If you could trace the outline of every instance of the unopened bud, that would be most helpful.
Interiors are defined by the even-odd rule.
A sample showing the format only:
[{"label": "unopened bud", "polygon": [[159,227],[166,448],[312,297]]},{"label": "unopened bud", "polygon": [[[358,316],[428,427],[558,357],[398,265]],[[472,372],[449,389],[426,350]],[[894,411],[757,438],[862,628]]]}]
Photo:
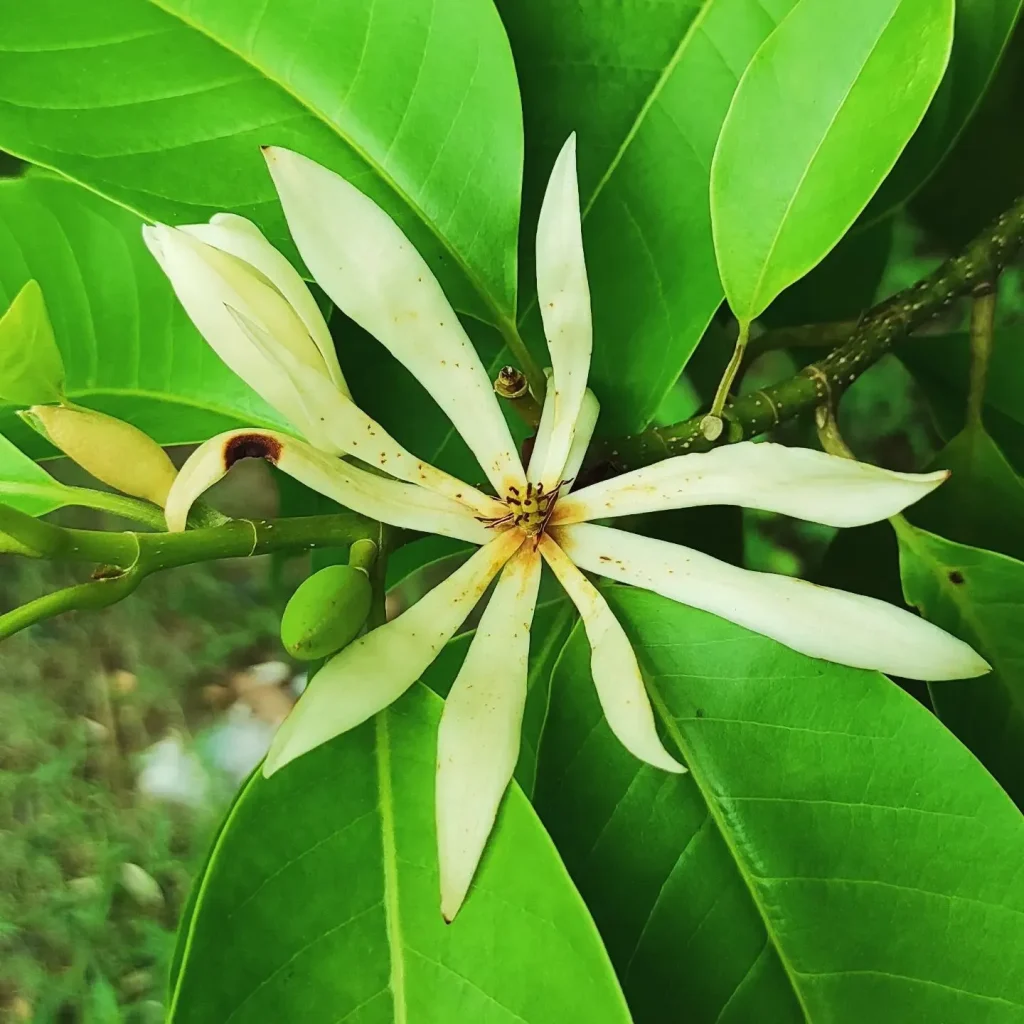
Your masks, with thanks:
[{"label": "unopened bud", "polygon": [[293,594],[285,609],[281,625],[281,636],[284,647],[296,659],[310,661],[331,655],[349,644],[360,632],[370,611],[372,588],[367,572],[351,565],[333,565],[325,568],[307,578]]},{"label": "unopened bud", "polygon": [[102,413],[66,406],[35,406],[22,415],[24,419],[66,455],[100,481],[124,493],[148,500],[162,507],[178,472],[164,450],[147,435],[132,425]]}]

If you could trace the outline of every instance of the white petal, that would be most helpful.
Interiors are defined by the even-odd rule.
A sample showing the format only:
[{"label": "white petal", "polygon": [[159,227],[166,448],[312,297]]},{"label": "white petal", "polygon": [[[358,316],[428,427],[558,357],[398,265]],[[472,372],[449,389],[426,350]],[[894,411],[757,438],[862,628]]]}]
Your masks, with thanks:
[{"label": "white petal", "polygon": [[[280,373],[289,383],[303,408],[315,410],[316,415],[306,418],[304,434],[314,446],[331,454],[346,452],[402,480],[428,488],[475,511],[483,517],[501,518],[507,509],[492,497],[415,457],[386,432],[380,425],[338,390],[329,379],[299,362],[289,352],[278,350],[277,357]],[[230,310],[257,350],[265,351],[272,341],[259,326],[237,311]]]},{"label": "white petal", "polygon": [[275,286],[303,321],[311,338],[322,356],[329,377],[346,395],[350,394],[339,364],[333,340],[318,304],[303,279],[283,254],[268,241],[255,224],[243,217],[229,213],[218,213],[211,218],[209,224],[182,226],[180,229],[209,244],[235,256],[256,268]]},{"label": "white petal", "polygon": [[[277,289],[262,274],[233,255],[206,244],[183,230],[158,225],[143,227],[143,237],[167,275],[178,298],[200,333],[229,368],[303,432],[311,412],[297,403],[294,391],[283,379],[276,358],[278,350],[286,351],[312,370],[327,376],[325,365],[302,320]],[[271,353],[257,351],[229,309],[234,309],[262,328],[272,340]]]},{"label": "white petal", "polygon": [[484,612],[461,669],[446,700],[439,728],[436,803],[442,914],[450,923],[463,903],[495,821],[502,798],[513,775],[519,753],[522,718],[526,697],[531,625],[537,600],[541,560],[532,543],[525,543],[506,565]]},{"label": "white petal", "polygon": [[555,389],[552,385],[553,375],[553,370],[549,367],[544,370],[547,383],[544,400],[526,475],[529,480],[536,481],[540,479],[543,468],[547,460],[554,421]]},{"label": "white petal", "polygon": [[967,645],[915,614],[875,599],[818,586],[796,578],[741,569],[685,547],[591,524],[559,528],[554,532],[569,558],[585,569],[713,613],[813,657],[908,678],[934,681],[975,677],[989,671],[989,666]]},{"label": "white petal", "polygon": [[700,453],[675,457],[577,491],[558,505],[553,521],[562,525],[603,518],[702,505],[733,505],[774,512],[837,527],[859,526],[888,518],[931,492],[949,476],[946,471],[924,474],[900,473],[818,451],[767,443],[743,442]]},{"label": "white petal", "polygon": [[345,179],[305,157],[285,149],[270,147],[263,150],[295,242],[314,278],[341,309],[376,338],[411,371],[450,418],[499,494],[525,482],[519,456],[481,361],[439,285],[423,259],[387,213]]},{"label": "white petal", "polygon": [[588,388],[585,393],[574,430],[572,444],[561,476],[568,482],[563,485],[559,493],[564,496],[570,491],[584,461],[598,421],[600,406],[595,394]]},{"label": "white petal", "polygon": [[628,638],[603,597],[578,569],[550,536],[544,536],[539,544],[541,552],[581,615],[592,650],[591,669],[596,690],[605,716],[611,729],[623,745],[639,759],[671,772],[686,771],[666,750],[657,734],[653,714],[636,657]]},{"label": "white petal", "polygon": [[592,348],[592,330],[590,296],[584,256],[576,165],[576,137],[571,134],[555,162],[540,211],[536,243],[538,300],[552,362],[554,392],[552,429],[544,465],[538,465],[538,476],[530,478],[549,491],[562,479],[587,384]]},{"label": "white petal", "polygon": [[522,542],[522,537],[515,530],[496,536],[450,576],[399,617],[362,636],[329,660],[314,678],[275,737],[262,771],[268,777],[301,755],[368,720],[397,699],[415,683],[454,634],[481,597],[493,578]]},{"label": "white petal", "polygon": [[262,457],[308,487],[359,513],[397,527],[438,534],[484,545],[494,537],[494,531],[487,528],[463,505],[421,487],[378,476],[332,457],[289,435],[260,429],[228,431],[204,443],[188,459],[173,484],[165,507],[170,531],[184,530],[189,509],[201,494],[225,475],[233,464],[243,458]]}]

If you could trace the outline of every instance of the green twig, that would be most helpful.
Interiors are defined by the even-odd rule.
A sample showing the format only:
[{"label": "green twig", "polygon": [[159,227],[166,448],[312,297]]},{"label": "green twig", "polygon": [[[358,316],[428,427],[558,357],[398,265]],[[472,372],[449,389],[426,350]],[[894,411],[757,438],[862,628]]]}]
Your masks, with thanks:
[{"label": "green twig", "polygon": [[950,305],[957,298],[972,292],[980,285],[994,280],[1019,251],[1024,239],[1024,195],[957,256],[946,261],[929,276],[870,310],[861,320],[850,338],[820,361],[809,364],[795,376],[775,386],[740,397],[724,408],[725,428],[717,439],[709,440],[703,432],[704,414],[667,427],[651,428],[638,435],[609,442],[593,448],[592,461],[607,461],[623,469],[649,464],[670,456],[707,450],[721,443],[731,443],[754,437],[827,401],[834,403],[845,389],[898,342]]},{"label": "green twig", "polygon": [[26,497],[67,506],[86,507],[108,512],[158,530],[167,529],[163,512],[157,505],[133,497],[81,487],[69,486],[57,483],[31,483],[0,481],[0,501]]}]

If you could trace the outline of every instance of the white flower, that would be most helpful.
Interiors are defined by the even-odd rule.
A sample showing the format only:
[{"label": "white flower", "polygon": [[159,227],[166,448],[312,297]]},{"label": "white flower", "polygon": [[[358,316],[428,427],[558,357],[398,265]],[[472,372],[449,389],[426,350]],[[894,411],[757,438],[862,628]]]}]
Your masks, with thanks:
[{"label": "white flower", "polygon": [[[464,899],[518,758],[531,628],[543,558],[580,612],[592,649],[592,675],[607,721],[622,743],[639,758],[668,771],[686,770],[662,746],[635,653],[608,605],[580,568],[713,612],[815,657],[912,678],[934,680],[976,676],[989,668],[968,646],[908,611],[868,598],[815,586],[803,580],[738,569],[689,548],[596,525],[592,521],[641,512],[708,504],[733,504],[783,513],[835,526],[863,525],[893,515],[940,485],[946,474],[901,474],[807,450],[751,442],[677,458],[568,494],[596,424],[598,405],[586,387],[591,351],[591,319],[575,167],[575,140],[571,137],[557,159],[543,204],[537,235],[537,289],[553,367],[537,441],[525,472],[479,358],[427,265],[386,213],[344,179],[296,154],[273,148],[266,154],[294,239],[310,270],[339,307],[379,339],[424,385],[470,444],[498,497],[494,499],[445,477],[440,487],[426,470],[394,480],[371,474],[285,435],[255,430],[230,432],[203,445],[181,471],[168,502],[168,521],[181,527],[190,503],[240,456],[261,455],[313,488],[364,514],[397,525],[462,538],[482,545],[463,566],[405,613],[356,640],[326,663],[276,737],[263,769],[269,776],[299,756],[370,718],[404,693],[450,640],[496,576],[498,581],[446,703],[439,730],[436,805],[443,913],[450,921]],[[352,442],[343,426],[327,423],[337,448],[394,473],[390,460]],[[288,343],[264,320],[266,354]],[[384,432],[366,418],[363,430]]]}]

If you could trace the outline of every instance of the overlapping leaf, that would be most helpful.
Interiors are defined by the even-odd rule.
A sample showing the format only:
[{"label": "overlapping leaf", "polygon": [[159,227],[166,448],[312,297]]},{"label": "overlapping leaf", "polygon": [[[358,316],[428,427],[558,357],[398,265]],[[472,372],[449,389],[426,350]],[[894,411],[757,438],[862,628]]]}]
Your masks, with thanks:
[{"label": "overlapping leaf", "polygon": [[929,712],[883,677],[810,660],[731,624],[639,591],[609,590],[609,596],[632,635],[668,742],[684,757],[691,774],[676,778],[641,765],[615,744],[592,693],[585,638],[577,634],[556,669],[535,800],[602,931],[638,1024],[676,1019],[693,1023],[892,1024],[930,1020],[1010,1022],[1024,1021],[1024,980],[1016,966],[1024,936],[1024,878],[1018,866],[1024,819],[984,769]]},{"label": "overlapping leaf", "polygon": [[628,1024],[628,1014],[592,921],[525,798],[516,788],[508,796],[492,846],[465,906],[453,925],[445,925],[439,912],[433,804],[435,748],[440,702],[421,686],[373,721],[313,752],[267,782],[258,776],[245,787],[218,839],[182,930],[174,973],[169,1021],[191,1024],[278,1024],[282,1021],[446,1022],[463,1020],[507,1024],[559,1024],[570,1019],[606,1024]]}]

